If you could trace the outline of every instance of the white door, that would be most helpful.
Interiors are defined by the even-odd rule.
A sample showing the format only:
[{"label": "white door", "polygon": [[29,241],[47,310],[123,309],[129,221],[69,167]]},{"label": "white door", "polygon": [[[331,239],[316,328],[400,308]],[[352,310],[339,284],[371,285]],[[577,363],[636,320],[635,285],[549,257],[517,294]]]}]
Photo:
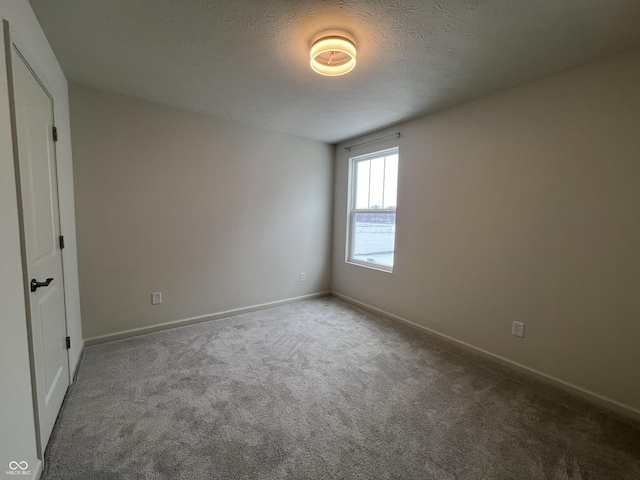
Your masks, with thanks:
[{"label": "white door", "polygon": [[60,230],[55,149],[53,138],[53,100],[14,46],[12,44],[12,59],[16,131],[17,137],[23,228],[23,242],[27,262],[31,341],[36,389],[40,444],[44,451],[69,384],[69,372],[66,348],[66,325],[62,262],[59,240]]}]

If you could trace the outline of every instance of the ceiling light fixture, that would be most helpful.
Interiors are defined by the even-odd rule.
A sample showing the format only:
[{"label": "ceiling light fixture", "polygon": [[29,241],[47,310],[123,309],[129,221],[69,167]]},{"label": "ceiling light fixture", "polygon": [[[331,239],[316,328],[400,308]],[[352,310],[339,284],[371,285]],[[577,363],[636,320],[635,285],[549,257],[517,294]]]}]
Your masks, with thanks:
[{"label": "ceiling light fixture", "polygon": [[353,42],[344,37],[334,36],[330,36],[321,38],[313,43],[310,51],[311,63],[311,68],[316,72],[322,75],[329,76],[338,76],[343,75],[349,72],[355,67],[356,61],[356,48]]}]

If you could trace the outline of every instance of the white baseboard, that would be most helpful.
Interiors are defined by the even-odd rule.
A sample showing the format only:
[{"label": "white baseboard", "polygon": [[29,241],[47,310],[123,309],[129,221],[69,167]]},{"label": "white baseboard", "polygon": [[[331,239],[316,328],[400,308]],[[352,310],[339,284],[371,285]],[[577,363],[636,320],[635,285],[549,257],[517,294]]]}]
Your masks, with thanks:
[{"label": "white baseboard", "polygon": [[423,332],[429,335],[498,363],[519,372],[551,385],[576,396],[636,421],[640,421],[640,410],[558,378],[475,346],[459,340],[380,309],[337,292],[331,292],[332,295],[345,301],[351,303],[371,312],[378,314]]},{"label": "white baseboard", "polygon": [[327,291],[271,302],[245,307],[209,314],[166,322],[150,326],[130,329],[114,333],[84,339],[84,345],[88,346],[122,339],[155,332],[188,325],[206,322],[209,321],[279,306],[313,298],[328,296],[332,292]]}]

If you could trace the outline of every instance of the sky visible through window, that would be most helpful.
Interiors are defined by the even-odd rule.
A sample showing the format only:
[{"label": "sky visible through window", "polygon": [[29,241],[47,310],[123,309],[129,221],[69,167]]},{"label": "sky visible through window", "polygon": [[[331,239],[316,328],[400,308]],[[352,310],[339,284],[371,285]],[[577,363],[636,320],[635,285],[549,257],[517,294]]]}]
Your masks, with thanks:
[{"label": "sky visible through window", "polygon": [[370,160],[360,161],[357,164],[356,204],[355,209],[395,209],[397,202],[398,153],[395,154],[376,158]]}]

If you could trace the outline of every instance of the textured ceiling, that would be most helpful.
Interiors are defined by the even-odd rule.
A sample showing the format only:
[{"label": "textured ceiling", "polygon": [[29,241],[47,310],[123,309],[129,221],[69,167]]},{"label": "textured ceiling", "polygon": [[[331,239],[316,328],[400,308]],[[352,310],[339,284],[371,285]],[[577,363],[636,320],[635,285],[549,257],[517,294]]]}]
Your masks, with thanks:
[{"label": "textured ceiling", "polygon": [[[322,141],[333,143],[381,127],[492,93],[592,60],[640,46],[640,0],[345,0],[341,1],[289,0],[29,0],[69,80],[73,82]],[[316,75],[309,66],[309,46],[319,34],[346,30],[358,47],[357,67],[349,75],[332,78]]]}]

